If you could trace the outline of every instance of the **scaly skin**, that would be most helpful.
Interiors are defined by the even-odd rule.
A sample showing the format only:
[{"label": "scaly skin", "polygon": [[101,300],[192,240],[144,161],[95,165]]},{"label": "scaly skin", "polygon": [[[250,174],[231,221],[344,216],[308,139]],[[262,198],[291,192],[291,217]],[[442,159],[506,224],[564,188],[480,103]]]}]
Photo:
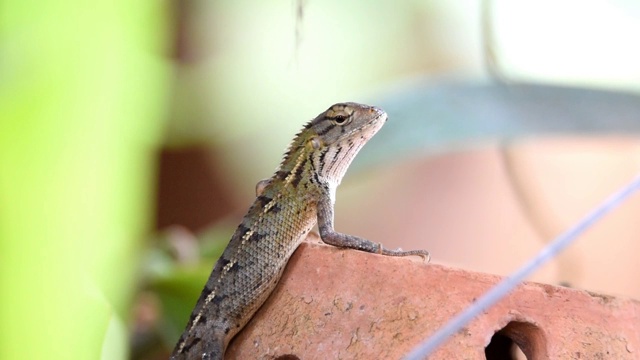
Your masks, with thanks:
[{"label": "scaly skin", "polygon": [[411,251],[389,250],[378,244],[362,238],[336,232],[333,227],[335,192],[353,158],[367,141],[380,129],[387,119],[387,114],[379,108],[355,103],[344,103],[334,105],[311,121],[298,133],[288,149],[280,166],[271,178],[257,184],[258,196],[233,235],[227,247],[216,264],[191,315],[189,322],[174,350],[171,359],[191,359],[222,360],[229,342],[247,323],[268,297],[279,280],[290,257],[316,223],[323,241],[330,245],[393,256],[419,255],[428,259],[429,253],[421,250]]}]

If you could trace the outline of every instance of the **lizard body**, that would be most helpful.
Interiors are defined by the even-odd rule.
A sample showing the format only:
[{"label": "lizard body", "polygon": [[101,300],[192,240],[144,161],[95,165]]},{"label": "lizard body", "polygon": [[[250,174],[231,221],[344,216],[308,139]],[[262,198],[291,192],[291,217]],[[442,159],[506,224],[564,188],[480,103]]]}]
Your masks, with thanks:
[{"label": "lizard body", "polygon": [[335,192],[352,160],[364,144],[380,129],[387,119],[387,114],[379,108],[355,103],[344,103],[334,105],[306,124],[293,140],[275,174],[269,179],[259,182],[257,186],[257,197],[233,235],[227,247],[216,264],[199,298],[188,323],[172,354],[171,359],[193,359],[222,360],[227,346],[233,337],[242,329],[268,297],[276,285],[290,257],[304,238],[317,223],[322,241],[331,245],[394,256],[420,255],[428,259],[429,253],[421,250],[411,251],[389,250],[378,244],[362,238],[336,232],[333,227]]}]

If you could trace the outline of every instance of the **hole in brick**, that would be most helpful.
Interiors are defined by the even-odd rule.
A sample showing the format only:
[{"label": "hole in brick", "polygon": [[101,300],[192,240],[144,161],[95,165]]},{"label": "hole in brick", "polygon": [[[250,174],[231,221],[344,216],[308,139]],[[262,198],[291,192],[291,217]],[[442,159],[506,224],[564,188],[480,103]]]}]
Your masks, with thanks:
[{"label": "hole in brick", "polygon": [[545,353],[546,343],[543,333],[538,327],[532,324],[524,322],[512,321],[503,328],[494,334],[490,342],[485,349],[485,355],[487,360],[508,359],[518,360],[533,359],[538,359]]},{"label": "hole in brick", "polygon": [[286,354],[284,355],[279,356],[274,360],[299,360],[301,359],[297,356],[292,354]]},{"label": "hole in brick", "polygon": [[510,338],[499,333],[495,333],[485,350],[485,355],[487,360],[525,360],[527,358],[517,344]]}]

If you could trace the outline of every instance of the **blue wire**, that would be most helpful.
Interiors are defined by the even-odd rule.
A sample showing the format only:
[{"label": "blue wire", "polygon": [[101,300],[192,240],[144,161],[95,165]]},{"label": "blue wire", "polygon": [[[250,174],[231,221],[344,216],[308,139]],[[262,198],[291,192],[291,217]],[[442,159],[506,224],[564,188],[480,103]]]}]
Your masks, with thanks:
[{"label": "blue wire", "polygon": [[481,313],[501,299],[528,276],[566,247],[585,231],[609,212],[618,206],[631,195],[640,188],[640,175],[635,180],[618,192],[612,195],[569,230],[557,237],[554,241],[544,248],[531,260],[510,276],[503,280],[433,334],[432,336],[418,346],[403,359],[405,360],[420,360],[431,354],[441,344],[449,337],[458,331]]}]

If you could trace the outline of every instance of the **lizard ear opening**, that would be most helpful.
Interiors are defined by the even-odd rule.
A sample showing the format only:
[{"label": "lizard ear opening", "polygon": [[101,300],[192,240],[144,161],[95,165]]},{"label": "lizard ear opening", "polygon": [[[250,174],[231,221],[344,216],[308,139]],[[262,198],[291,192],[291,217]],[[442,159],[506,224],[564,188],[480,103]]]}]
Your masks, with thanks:
[{"label": "lizard ear opening", "polygon": [[309,140],[309,143],[314,150],[318,150],[321,146],[322,144],[320,139],[316,137],[314,137]]}]

